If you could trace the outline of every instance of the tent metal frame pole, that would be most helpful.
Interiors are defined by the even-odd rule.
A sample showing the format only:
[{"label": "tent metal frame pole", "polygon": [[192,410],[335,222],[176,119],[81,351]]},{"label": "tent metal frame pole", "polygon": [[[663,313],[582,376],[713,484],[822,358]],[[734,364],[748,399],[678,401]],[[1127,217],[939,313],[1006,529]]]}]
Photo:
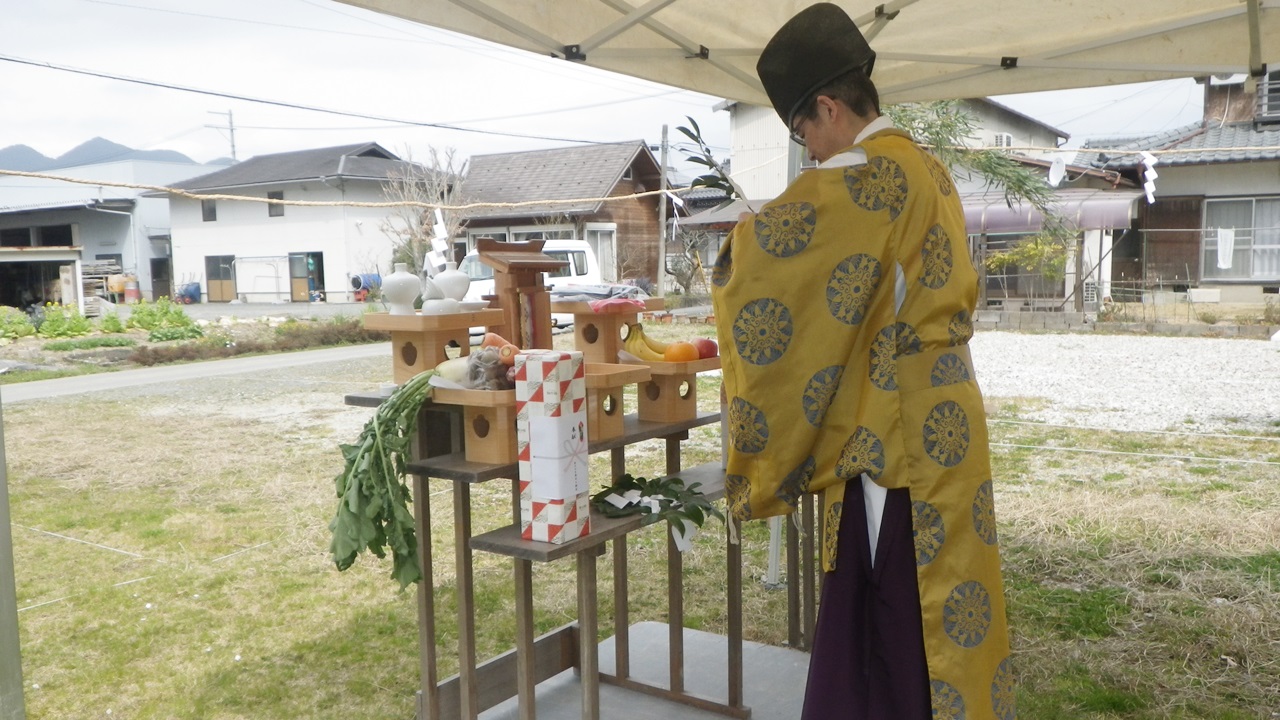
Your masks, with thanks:
[{"label": "tent metal frame pole", "polygon": [[[623,17],[605,27],[578,45],[579,52],[584,55],[591,51],[662,9],[677,1],[675,0],[651,0],[644,5],[633,9]],[[622,9],[614,6],[618,11]]]},{"label": "tent metal frame pole", "polygon": [[3,402],[0,400],[0,720],[24,720],[25,716],[17,611],[15,567],[13,557],[10,512],[9,508],[7,467],[4,446],[3,421]]},{"label": "tent metal frame pole", "polygon": [[[1054,60],[1063,56],[1086,52],[1105,47],[1197,26],[1239,16],[1247,11],[1243,8],[1234,8],[1171,21],[1078,44],[1059,48],[1032,56],[1018,58],[1019,63],[1035,60]],[[895,93],[950,83],[957,80],[987,73],[1005,71],[1003,66],[988,67],[984,66],[939,76],[914,82],[880,88],[881,99],[890,98]]]}]

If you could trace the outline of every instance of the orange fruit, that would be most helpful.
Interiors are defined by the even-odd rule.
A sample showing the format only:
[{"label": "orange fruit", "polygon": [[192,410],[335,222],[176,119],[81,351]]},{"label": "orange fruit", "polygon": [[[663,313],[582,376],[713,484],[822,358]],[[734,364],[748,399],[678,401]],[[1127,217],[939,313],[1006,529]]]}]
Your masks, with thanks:
[{"label": "orange fruit", "polygon": [[664,354],[664,360],[671,362],[685,362],[699,359],[699,352],[696,346],[689,342],[678,341],[669,344]]}]

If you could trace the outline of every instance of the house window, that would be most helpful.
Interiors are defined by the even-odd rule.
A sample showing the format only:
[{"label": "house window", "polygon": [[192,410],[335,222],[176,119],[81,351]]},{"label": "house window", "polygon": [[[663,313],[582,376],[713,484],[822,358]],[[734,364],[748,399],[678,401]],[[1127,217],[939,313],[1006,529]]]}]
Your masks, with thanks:
[{"label": "house window", "polygon": [[0,230],[0,247],[31,247],[31,233],[29,228],[11,228]]},{"label": "house window", "polygon": [[217,220],[217,216],[216,201],[212,200],[201,200],[202,220],[205,222],[213,222]]},{"label": "house window", "polygon": [[513,237],[514,241],[521,242],[533,240],[571,240],[576,239],[575,232],[572,228],[568,229],[556,229],[534,230],[517,231],[513,233]]},{"label": "house window", "polygon": [[[268,213],[269,217],[280,217],[284,216],[284,210],[285,206],[281,204],[268,203]],[[271,200],[283,201],[284,197],[283,191],[268,191],[267,198]]]},{"label": "house window", "polygon": [[628,166],[625,170],[623,175],[623,179],[629,180],[633,179],[634,175],[632,167]]},{"label": "house window", "polygon": [[1255,121],[1262,123],[1273,123],[1280,122],[1280,71],[1272,71],[1259,79],[1257,90],[1257,105],[1255,109]]},{"label": "house window", "polygon": [[42,247],[69,247],[73,245],[73,235],[71,225],[59,225],[57,226],[48,226],[38,228],[38,245]]},{"label": "house window", "polygon": [[1205,217],[1202,247],[1202,280],[1280,280],[1280,198],[1243,198],[1227,200],[1209,200],[1205,202]]}]

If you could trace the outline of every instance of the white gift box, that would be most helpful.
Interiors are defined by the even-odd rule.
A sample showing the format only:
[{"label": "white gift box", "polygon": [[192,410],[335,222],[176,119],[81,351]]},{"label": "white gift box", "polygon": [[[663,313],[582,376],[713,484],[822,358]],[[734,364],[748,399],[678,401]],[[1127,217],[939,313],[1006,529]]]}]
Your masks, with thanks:
[{"label": "white gift box", "polygon": [[522,538],[559,544],[588,534],[590,525],[585,374],[582,353],[532,349],[516,355],[516,420],[518,461],[521,495]]}]

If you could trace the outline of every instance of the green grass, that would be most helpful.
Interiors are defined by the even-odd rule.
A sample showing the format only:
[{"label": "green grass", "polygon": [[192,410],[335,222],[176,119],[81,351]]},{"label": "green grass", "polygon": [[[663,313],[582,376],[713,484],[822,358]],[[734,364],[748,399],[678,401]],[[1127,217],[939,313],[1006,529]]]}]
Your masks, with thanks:
[{"label": "green grass", "polygon": [[131,347],[136,345],[137,341],[131,338],[106,336],[108,337],[92,337],[68,340],[49,342],[43,346],[45,350],[61,352],[111,347]]},{"label": "green grass", "polygon": [[[4,408],[27,710],[30,718],[132,717],[197,718],[405,718],[413,716],[418,667],[415,594],[397,592],[388,562],[362,556],[347,573],[334,570],[327,553],[333,475],[342,465],[335,444],[354,438],[370,411],[341,406],[343,392],[371,390],[390,375],[389,359],[377,357],[326,371],[310,366],[199,385],[199,411],[151,393],[27,402]],[[992,458],[1021,717],[1033,719],[1271,718],[1280,698],[1280,468],[997,447]],[[1113,433],[992,423],[993,442],[1185,455],[1259,458],[1276,453],[1274,441]],[[723,528],[713,520],[684,558],[686,623],[709,632],[725,632]],[[764,522],[742,528],[746,639],[781,645],[787,640],[787,592],[763,587],[769,533]],[[440,677],[458,671],[451,482],[431,481]],[[481,615],[476,642],[481,659],[510,649],[514,625],[510,560],[476,552],[474,593]],[[631,622],[666,620],[666,535],[658,525],[628,537]],[[568,559],[534,567],[535,627],[544,633],[576,618],[575,563]],[[499,480],[472,487],[472,531],[483,532],[511,523],[510,484]],[[627,469],[642,476],[664,473],[665,446],[656,440],[627,448]],[[613,634],[612,549],[598,559],[601,637]],[[683,460],[687,467],[719,457],[718,427],[691,430]],[[1034,398],[993,399],[1008,420],[1039,406]],[[718,409],[718,382],[703,376],[696,385],[702,410]],[[664,340],[710,333],[703,327],[661,326],[654,334]],[[609,476],[609,455],[598,454],[589,467],[597,484]],[[634,391],[623,406],[634,411]]]},{"label": "green grass", "polygon": [[114,368],[89,365],[65,369],[11,370],[0,374],[0,385],[52,379],[107,372]]}]

